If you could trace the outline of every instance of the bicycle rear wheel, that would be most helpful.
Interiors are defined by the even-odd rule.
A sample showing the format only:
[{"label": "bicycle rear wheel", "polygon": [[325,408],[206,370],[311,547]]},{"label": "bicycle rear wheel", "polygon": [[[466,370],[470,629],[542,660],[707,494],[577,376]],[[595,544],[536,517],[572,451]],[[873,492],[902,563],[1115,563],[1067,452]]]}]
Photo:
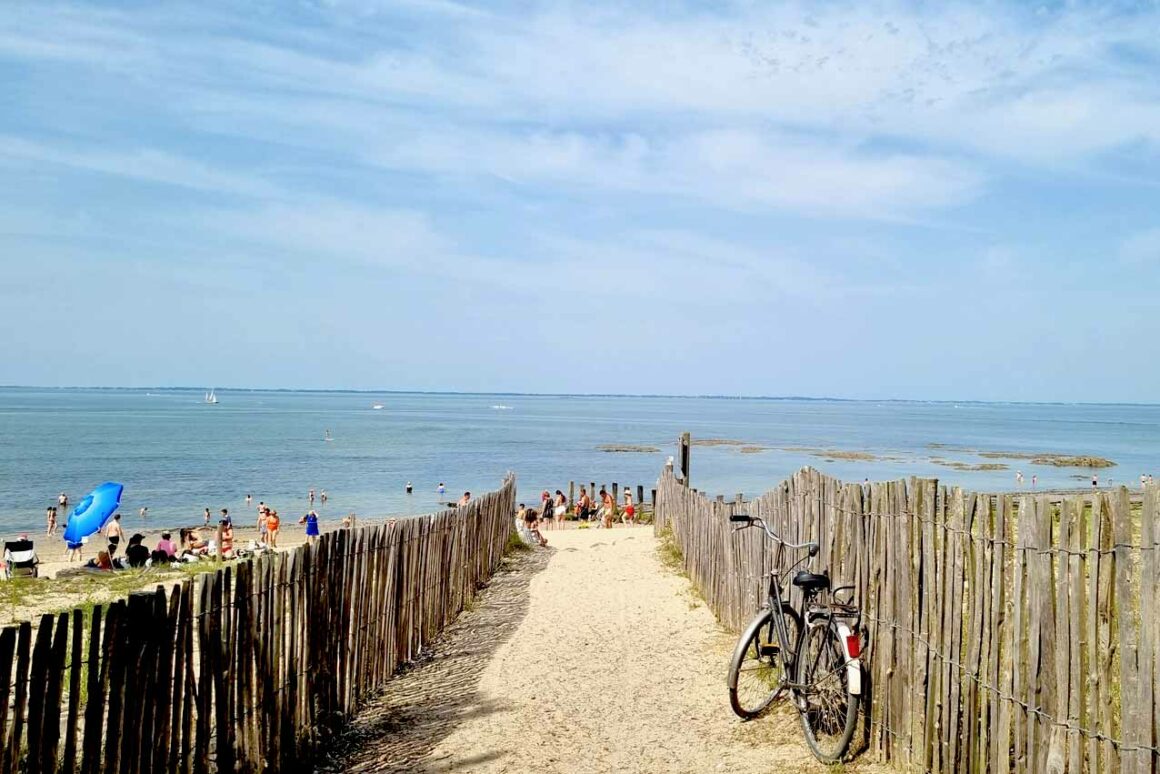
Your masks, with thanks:
[{"label": "bicycle rear wheel", "polygon": [[[728,680],[730,704],[735,714],[746,720],[758,717],[781,694],[792,671],[792,665],[788,674],[784,674],[779,653],[780,644],[772,623],[773,611],[765,609],[753,619],[740,637],[730,662]],[[783,615],[790,644],[787,656],[795,652],[801,631],[800,620],[796,612],[786,607]]]},{"label": "bicycle rear wheel", "polygon": [[856,727],[859,696],[849,692],[845,655],[833,626],[825,624],[808,628],[798,654],[796,682],[802,687],[797,689],[798,709],[807,743],[818,760],[826,764],[839,762],[847,752]]}]

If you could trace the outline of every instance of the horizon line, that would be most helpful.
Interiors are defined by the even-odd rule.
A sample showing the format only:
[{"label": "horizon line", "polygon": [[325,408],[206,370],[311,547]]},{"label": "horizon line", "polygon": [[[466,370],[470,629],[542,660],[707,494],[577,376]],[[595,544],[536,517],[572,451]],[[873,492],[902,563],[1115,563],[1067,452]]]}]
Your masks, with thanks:
[{"label": "horizon line", "polygon": [[[754,395],[715,393],[695,394],[653,393],[609,393],[599,392],[577,393],[552,392],[485,391],[351,388],[243,387],[210,388],[214,391],[304,393],[415,395],[595,398],[642,398],[783,401],[871,403],[917,403],[940,404],[1013,405],[1159,406],[1160,402],[1120,401],[1003,400],[965,399],[881,398],[851,398],[830,396],[780,395]],[[59,386],[0,384],[0,390],[67,390],[90,391],[132,391],[205,392],[207,388],[196,386],[149,386],[141,387],[106,385],[102,386],[63,385]]]}]

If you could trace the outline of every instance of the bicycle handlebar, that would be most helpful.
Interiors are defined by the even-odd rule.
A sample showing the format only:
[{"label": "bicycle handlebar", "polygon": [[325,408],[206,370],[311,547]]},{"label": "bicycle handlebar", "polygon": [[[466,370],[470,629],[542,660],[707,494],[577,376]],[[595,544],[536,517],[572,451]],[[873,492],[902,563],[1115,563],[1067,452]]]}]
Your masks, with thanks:
[{"label": "bicycle handlebar", "polygon": [[751,517],[745,514],[733,514],[729,517],[731,522],[742,522],[746,525],[735,529],[744,529],[758,524],[768,537],[788,548],[801,550],[807,548],[811,557],[817,556],[820,548],[817,542],[810,541],[801,543],[792,543],[783,539],[769,528],[762,519]]}]

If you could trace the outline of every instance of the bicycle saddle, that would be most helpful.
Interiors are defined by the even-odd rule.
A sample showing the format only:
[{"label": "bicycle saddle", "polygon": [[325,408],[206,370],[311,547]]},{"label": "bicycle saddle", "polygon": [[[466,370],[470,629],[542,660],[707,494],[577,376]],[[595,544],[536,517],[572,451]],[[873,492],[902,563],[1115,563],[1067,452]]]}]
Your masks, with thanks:
[{"label": "bicycle saddle", "polygon": [[827,574],[815,574],[804,571],[799,571],[794,577],[792,581],[793,585],[797,586],[808,592],[813,592],[828,589],[830,585],[830,580]]}]

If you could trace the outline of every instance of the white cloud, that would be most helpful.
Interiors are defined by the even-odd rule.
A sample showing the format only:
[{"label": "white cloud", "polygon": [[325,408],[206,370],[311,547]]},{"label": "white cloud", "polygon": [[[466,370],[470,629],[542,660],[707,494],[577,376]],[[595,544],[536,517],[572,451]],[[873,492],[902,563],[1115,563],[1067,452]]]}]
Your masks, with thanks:
[{"label": "white cloud", "polygon": [[84,148],[79,149],[26,140],[21,138],[0,135],[0,158],[16,162],[60,165],[97,173],[217,193],[247,196],[277,196],[279,189],[257,177],[224,171],[199,161],[148,148],[139,150],[111,151]]}]

